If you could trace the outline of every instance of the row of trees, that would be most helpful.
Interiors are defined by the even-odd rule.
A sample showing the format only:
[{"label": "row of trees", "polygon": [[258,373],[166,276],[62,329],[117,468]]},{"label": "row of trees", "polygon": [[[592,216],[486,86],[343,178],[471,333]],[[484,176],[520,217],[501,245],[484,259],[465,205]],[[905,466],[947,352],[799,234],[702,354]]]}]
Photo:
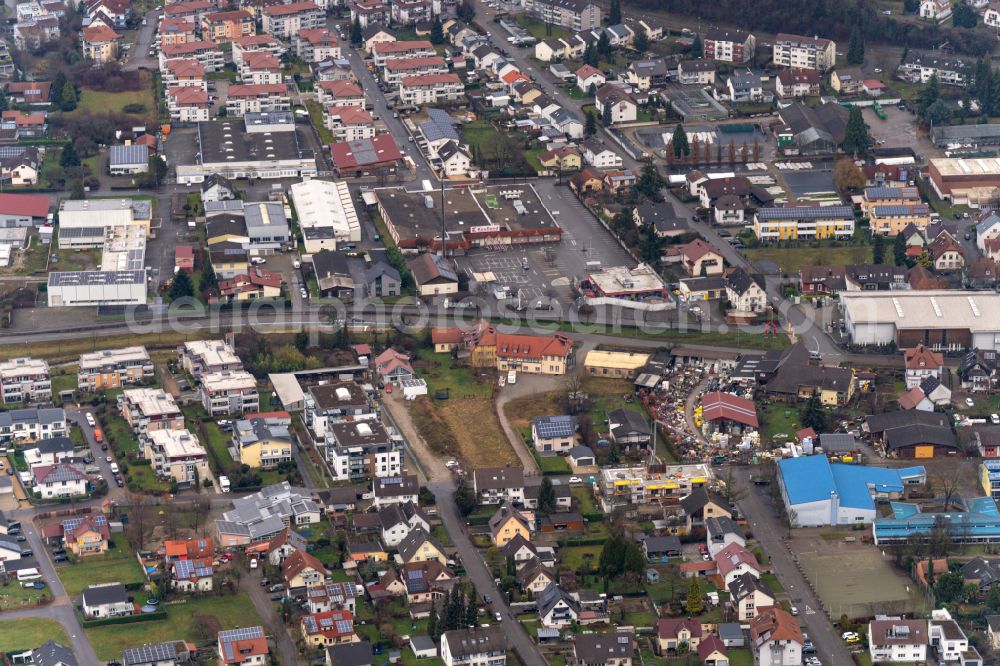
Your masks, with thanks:
[{"label": "row of trees", "polygon": [[463,593],[463,587],[455,584],[448,597],[443,599],[440,608],[437,602],[432,603],[427,629],[429,637],[437,643],[443,632],[476,625],[478,617],[478,606],[474,588],[469,587],[467,594]]},{"label": "row of trees", "polygon": [[[713,160],[713,148],[711,143],[702,143],[697,136],[689,141],[686,131],[681,123],[677,123],[669,146],[666,152],[668,163],[681,162],[688,162],[692,164],[710,164]],[[724,160],[731,164],[739,162],[745,163],[759,160],[762,151],[758,138],[755,133],[753,145],[744,140],[738,150],[735,143],[731,141],[724,145],[721,141],[715,144],[714,161],[721,165]]]}]

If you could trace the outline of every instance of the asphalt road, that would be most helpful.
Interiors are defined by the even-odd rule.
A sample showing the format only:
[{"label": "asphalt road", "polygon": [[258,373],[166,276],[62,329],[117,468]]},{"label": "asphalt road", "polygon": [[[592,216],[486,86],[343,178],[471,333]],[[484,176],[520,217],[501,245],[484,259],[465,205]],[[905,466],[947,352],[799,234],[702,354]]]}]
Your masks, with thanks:
[{"label": "asphalt road", "polygon": [[503,618],[502,623],[506,629],[508,648],[515,651],[523,664],[542,664],[546,662],[536,645],[522,625],[515,620],[503,595],[496,586],[492,575],[484,563],[480,554],[470,541],[465,526],[465,521],[460,515],[452,496],[454,485],[450,483],[431,483],[428,487],[435,496],[439,516],[443,523],[457,550],[466,574],[480,598],[484,595],[491,595],[492,603],[488,608],[488,612],[500,612]]},{"label": "asphalt road", "polygon": [[779,509],[771,501],[770,488],[755,486],[750,483],[751,467],[735,467],[732,479],[744,493],[738,504],[760,546],[768,558],[772,570],[784,588],[793,605],[799,609],[798,619],[805,624],[805,628],[817,651],[817,655],[827,664],[851,664],[851,658],[837,631],[820,607],[819,601],[795,563],[797,556],[790,551],[784,538],[788,531],[779,518]]},{"label": "asphalt road", "polygon": [[[275,603],[271,601],[265,587],[260,586],[260,581],[262,577],[261,568],[254,571],[245,571],[240,578],[240,588],[247,593],[257,612],[275,643],[281,664],[305,664],[306,660],[300,657],[279,614],[276,609]],[[243,562],[235,562],[234,566],[243,566]]]}]

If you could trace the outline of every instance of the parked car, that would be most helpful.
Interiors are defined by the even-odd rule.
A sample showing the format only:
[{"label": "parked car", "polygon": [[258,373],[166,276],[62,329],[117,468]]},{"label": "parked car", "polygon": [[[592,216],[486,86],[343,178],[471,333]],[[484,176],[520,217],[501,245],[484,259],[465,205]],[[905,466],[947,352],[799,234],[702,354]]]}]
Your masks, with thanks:
[{"label": "parked car", "polygon": [[54,556],[53,561],[55,563],[64,563],[69,561],[69,560],[68,556],[64,555]]},{"label": "parked car", "polygon": [[86,420],[88,424],[91,428],[96,427],[96,422],[92,413],[88,412],[87,412],[85,416]]}]

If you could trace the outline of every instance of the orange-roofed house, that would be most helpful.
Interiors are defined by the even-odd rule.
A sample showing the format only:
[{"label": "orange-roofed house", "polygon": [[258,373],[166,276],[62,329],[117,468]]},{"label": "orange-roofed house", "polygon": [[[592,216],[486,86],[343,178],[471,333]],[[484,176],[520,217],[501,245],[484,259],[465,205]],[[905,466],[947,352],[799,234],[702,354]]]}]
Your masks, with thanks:
[{"label": "orange-roofed house", "polygon": [[167,562],[171,562],[179,560],[198,559],[207,559],[212,560],[215,556],[215,544],[211,539],[205,538],[193,538],[184,540],[168,540],[164,542],[164,556]]},{"label": "orange-roofed house", "polygon": [[389,347],[374,359],[374,364],[379,374],[385,382],[399,381],[413,378],[414,374],[413,368],[410,364],[410,356],[406,354],[399,352]]},{"label": "orange-roofed house", "polygon": [[595,90],[606,83],[606,77],[598,68],[585,64],[575,71],[576,81],[578,89],[584,92],[589,92],[590,86],[594,86]]},{"label": "orange-roofed house", "polygon": [[326,647],[360,641],[354,631],[353,615],[348,611],[342,609],[320,613],[305,615],[300,619],[300,628],[303,639],[307,644],[313,647]]},{"label": "orange-roofed house", "polygon": [[449,353],[463,346],[465,338],[465,333],[462,329],[454,327],[436,328],[432,329],[431,334],[433,344],[436,353]]},{"label": "orange-roofed house", "polygon": [[206,14],[201,17],[201,28],[203,39],[214,41],[218,43],[227,42],[233,39],[254,35],[256,31],[256,25],[253,15],[245,10],[232,10]]},{"label": "orange-roofed house", "polygon": [[761,666],[782,666],[802,663],[802,649],[804,642],[801,630],[795,618],[780,608],[773,606],[757,609],[758,613],[750,622],[750,630],[752,646],[758,657],[757,664]]},{"label": "orange-roofed house", "polygon": [[301,591],[309,587],[315,587],[323,584],[329,572],[318,559],[302,550],[296,550],[283,561],[281,565],[283,579],[290,594],[297,590]]},{"label": "orange-roofed house", "polygon": [[164,18],[161,23],[159,29],[161,47],[176,44],[180,44],[195,40],[195,36],[196,26],[194,22],[185,18]]},{"label": "orange-roofed house", "polygon": [[701,239],[697,238],[679,248],[681,263],[685,271],[689,276],[700,277],[705,276],[722,275],[724,268],[724,260],[720,251],[712,245]]},{"label": "orange-roofed house", "polygon": [[81,35],[83,55],[85,59],[94,64],[104,64],[117,60],[119,47],[122,36],[107,26],[98,24],[89,26],[83,30]]},{"label": "orange-roofed house", "polygon": [[273,85],[281,83],[280,63],[276,55],[266,51],[250,52],[244,56],[240,70],[242,82],[248,85]]},{"label": "orange-roofed house", "polygon": [[178,245],[175,250],[175,273],[182,270],[190,274],[194,272],[194,254],[193,247],[189,245]]},{"label": "orange-roofed house", "polygon": [[424,56],[420,57],[397,58],[387,61],[384,67],[384,79],[387,84],[394,86],[399,84],[402,78],[410,76],[415,76],[429,74],[444,74],[449,72],[447,63],[440,56]]},{"label": "orange-roofed house", "polygon": [[450,72],[442,74],[429,74],[403,77],[400,81],[399,91],[401,102],[414,105],[433,104],[444,101],[455,101],[465,97],[464,85],[457,74]]},{"label": "orange-roofed house", "polygon": [[744,546],[734,542],[729,544],[715,555],[718,572],[726,586],[734,579],[744,574],[750,574],[757,578],[761,576],[761,567],[754,554]]},{"label": "orange-roofed house", "polygon": [[217,638],[217,651],[219,659],[218,663],[227,666],[263,666],[269,663],[269,654],[267,638],[262,626],[257,625],[249,627],[220,631]]},{"label": "orange-roofed house", "polygon": [[320,81],[317,86],[317,96],[320,103],[324,105],[343,106],[349,105],[363,108],[365,104],[364,93],[356,83],[344,80],[331,80],[329,81]]},{"label": "orange-roofed house", "polygon": [[375,137],[375,127],[371,114],[361,106],[347,105],[328,106],[324,115],[324,125],[331,131],[336,141],[354,141]]},{"label": "orange-roofed house", "polygon": [[163,74],[163,81],[165,86],[178,86],[205,87],[205,66],[193,58],[178,58],[166,61],[166,70]]},{"label": "orange-roofed house", "polygon": [[514,370],[531,374],[562,375],[566,373],[569,360],[573,352],[573,341],[559,332],[547,336],[533,335],[509,334],[498,332],[493,324],[482,324],[473,337],[471,352],[471,359],[473,367],[493,367],[502,372]]},{"label": "orange-roofed house", "polygon": [[944,357],[942,353],[933,351],[922,344],[904,350],[905,380],[907,390],[918,386],[928,377],[934,377],[940,379],[943,368]]},{"label": "orange-roofed house", "polygon": [[106,518],[102,516],[88,516],[81,519],[70,519],[62,522],[64,546],[78,557],[103,554],[107,552],[110,538],[110,530]]},{"label": "orange-roofed house", "polygon": [[183,86],[174,86],[167,89],[166,97],[169,114],[171,119],[183,122],[197,122],[208,121],[210,116],[210,105],[208,94],[205,89],[199,87]]}]

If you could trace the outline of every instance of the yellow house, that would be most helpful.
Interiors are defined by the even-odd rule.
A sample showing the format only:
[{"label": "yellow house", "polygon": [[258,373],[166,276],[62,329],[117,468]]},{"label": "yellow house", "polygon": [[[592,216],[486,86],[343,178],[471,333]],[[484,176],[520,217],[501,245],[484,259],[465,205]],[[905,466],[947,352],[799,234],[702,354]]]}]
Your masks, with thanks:
[{"label": "yellow house", "polygon": [[384,562],[388,560],[388,553],[379,544],[371,542],[357,542],[348,544],[348,551],[352,560],[356,563],[373,562]]},{"label": "yellow house", "polygon": [[296,550],[283,561],[281,565],[283,579],[288,590],[322,586],[329,573],[322,563],[315,557],[301,550]]},{"label": "yellow house", "polygon": [[530,542],[531,530],[526,518],[521,514],[507,505],[502,505],[491,518],[489,522],[491,537],[495,546],[499,548],[504,546],[518,535]]},{"label": "yellow house", "polygon": [[861,208],[863,215],[870,218],[876,206],[902,206],[917,205],[922,203],[918,189],[914,187],[869,187],[865,189],[861,203]]},{"label": "yellow house", "polygon": [[475,335],[471,355],[471,362],[474,367],[493,367],[502,372],[513,370],[530,374],[563,375],[566,371],[569,357],[573,352],[573,345],[571,340],[563,334],[557,333],[547,336],[508,334],[497,332],[495,326],[483,323]]},{"label": "yellow house", "polygon": [[422,528],[418,526],[410,531],[408,535],[399,544],[398,551],[403,563],[423,562],[437,560],[443,565],[447,565],[447,558],[441,545]]},{"label": "yellow house", "polygon": [[571,148],[566,147],[553,150],[546,150],[539,155],[539,160],[542,166],[551,169],[560,169],[564,171],[574,171],[579,170],[582,166],[582,161],[579,152]]},{"label": "yellow house", "polygon": [[210,261],[215,272],[220,279],[226,279],[234,277],[237,275],[245,275],[248,273],[249,265],[246,253],[242,252],[232,251],[236,248],[219,247],[222,246],[236,245],[236,243],[227,242],[218,245],[210,249]]},{"label": "yellow house", "polygon": [[63,538],[66,547],[77,557],[104,554],[108,551],[110,532],[107,522],[103,516],[97,517],[87,516],[79,522],[73,521],[65,521],[61,527]]},{"label": "yellow house", "polygon": [[869,221],[872,232],[886,236],[895,236],[902,232],[908,225],[912,224],[923,231],[931,222],[931,210],[927,204],[892,204],[890,205],[877,205],[870,207]]},{"label": "yellow house", "polygon": [[589,375],[616,378],[632,378],[648,361],[651,354],[645,353],[612,351],[600,350],[592,350],[587,354],[584,364],[585,370]]},{"label": "yellow house", "polygon": [[239,462],[255,469],[272,469],[284,462],[290,462],[292,458],[292,446],[291,439],[287,426],[276,419],[255,418],[250,420],[241,420],[236,423],[233,434],[233,439],[238,455]]},{"label": "yellow house", "polygon": [[122,37],[112,29],[102,24],[97,24],[86,27],[81,33],[83,57],[94,64],[103,64],[117,60],[119,43]]}]

